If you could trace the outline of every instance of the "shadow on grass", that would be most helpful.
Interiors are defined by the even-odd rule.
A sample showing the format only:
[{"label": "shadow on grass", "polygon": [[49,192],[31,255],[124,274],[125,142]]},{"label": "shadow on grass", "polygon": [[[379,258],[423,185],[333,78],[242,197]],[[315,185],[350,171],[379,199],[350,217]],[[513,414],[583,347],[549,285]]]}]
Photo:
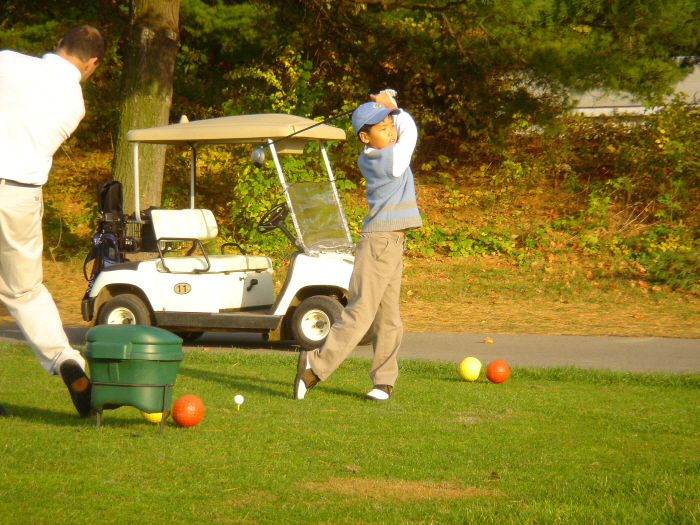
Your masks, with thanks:
[{"label": "shadow on grass", "polygon": [[[205,381],[213,381],[233,390],[245,390],[260,394],[266,394],[275,397],[291,399],[293,390],[293,377],[288,381],[283,381],[274,379],[244,376],[207,371],[185,367],[180,367],[178,374],[194,379]],[[358,392],[352,392],[347,390],[335,388],[329,388],[324,384],[322,388],[324,391],[341,396],[358,397]],[[279,388],[274,388],[272,385],[284,387],[284,392]],[[294,368],[291,372],[295,372]]]},{"label": "shadow on grass", "polygon": [[[321,387],[323,391],[336,395],[340,396],[349,397],[362,400],[367,392],[357,391],[352,391],[331,387],[330,387],[325,384]],[[332,383],[332,379],[327,380]],[[368,393],[371,388],[368,388],[367,391]],[[313,392],[309,395],[313,395]]]},{"label": "shadow on grass", "polygon": [[266,394],[277,397],[285,397],[280,390],[273,387],[273,385],[285,385],[286,382],[261,378],[207,371],[185,367],[180,367],[178,371],[178,375],[204,381],[213,381],[231,389],[240,390],[244,389],[261,394]]},{"label": "shadow on grass", "polygon": [[[80,418],[76,413],[75,415],[38,408],[19,405],[9,405],[4,403],[6,414],[3,419],[17,418],[27,422],[50,425],[64,429],[72,429],[76,432],[91,431],[100,432],[96,427],[96,417]],[[112,410],[104,410],[101,417],[101,430],[107,427],[114,429],[121,429],[131,432],[139,432],[133,437],[140,437],[148,434],[155,428],[154,435],[158,435],[158,425],[146,422],[138,415],[138,410],[134,407],[126,405]],[[166,419],[166,428],[172,428],[178,430],[185,430]],[[119,411],[120,408],[127,408],[127,410]]]},{"label": "shadow on grass", "polygon": [[6,414],[3,418],[16,418],[28,421],[38,422],[63,427],[83,427],[90,422],[94,428],[95,418],[80,418],[77,413],[69,413],[61,412],[29,406],[15,405],[4,403]]}]

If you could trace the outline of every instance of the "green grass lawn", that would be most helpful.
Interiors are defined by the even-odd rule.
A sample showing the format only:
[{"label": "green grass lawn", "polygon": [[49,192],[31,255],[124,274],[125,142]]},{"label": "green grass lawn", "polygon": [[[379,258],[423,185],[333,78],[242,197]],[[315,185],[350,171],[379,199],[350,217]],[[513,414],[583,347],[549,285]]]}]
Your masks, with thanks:
[{"label": "green grass lawn", "polygon": [[[514,368],[508,381],[497,386],[482,378],[471,384],[460,380],[454,364],[404,360],[393,398],[384,404],[361,399],[370,387],[367,360],[350,358],[330,379],[314,388],[303,402],[291,399],[296,354],[211,353],[200,351],[187,353],[178,373],[174,399],[189,392],[200,397],[206,408],[202,423],[185,431],[168,420],[163,436],[131,406],[105,412],[99,432],[93,419],[79,420],[59,377],[47,377],[25,345],[0,344],[0,401],[11,415],[0,419],[0,522],[9,524],[106,523],[450,523],[599,523],[699,523],[700,511],[700,374],[637,374],[569,368],[546,369]],[[245,403],[237,410],[232,397],[243,394]]]}]

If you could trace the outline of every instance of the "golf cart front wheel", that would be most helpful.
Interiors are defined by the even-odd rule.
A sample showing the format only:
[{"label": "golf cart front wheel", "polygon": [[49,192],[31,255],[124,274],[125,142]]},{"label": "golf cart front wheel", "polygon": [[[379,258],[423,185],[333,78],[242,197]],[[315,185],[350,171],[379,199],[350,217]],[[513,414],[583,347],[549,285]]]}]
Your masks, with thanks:
[{"label": "golf cart front wheel", "polygon": [[294,339],[306,350],[312,350],[321,347],[325,341],[332,326],[340,317],[344,307],[337,299],[321,295],[310,297],[304,300],[296,307],[292,319],[291,328]]},{"label": "golf cart front wheel", "polygon": [[147,326],[151,326],[151,317],[148,308],[140,298],[131,294],[123,294],[115,297],[104,304],[100,310],[98,317],[97,324],[135,324]]}]

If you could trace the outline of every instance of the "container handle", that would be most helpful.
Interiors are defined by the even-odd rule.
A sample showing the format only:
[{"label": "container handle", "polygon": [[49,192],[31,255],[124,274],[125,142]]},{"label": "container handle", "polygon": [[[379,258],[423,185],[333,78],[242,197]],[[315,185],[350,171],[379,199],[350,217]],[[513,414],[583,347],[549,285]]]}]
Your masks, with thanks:
[{"label": "container handle", "polygon": [[94,342],[90,345],[93,358],[102,359],[118,359],[122,360],[126,359],[130,359],[130,356],[132,348],[132,343],[130,342],[123,343],[109,342]]}]

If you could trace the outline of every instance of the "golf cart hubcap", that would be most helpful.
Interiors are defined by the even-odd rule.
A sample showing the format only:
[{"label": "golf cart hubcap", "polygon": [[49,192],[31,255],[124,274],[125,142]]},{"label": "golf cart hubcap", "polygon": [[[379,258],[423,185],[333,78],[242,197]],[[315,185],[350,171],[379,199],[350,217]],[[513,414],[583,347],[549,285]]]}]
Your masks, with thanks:
[{"label": "golf cart hubcap", "polygon": [[137,324],[135,314],[126,308],[117,308],[108,315],[107,324]]},{"label": "golf cart hubcap", "polygon": [[306,313],[302,319],[301,324],[305,336],[311,340],[318,341],[326,337],[330,330],[331,326],[330,320],[327,314],[320,310],[311,310]]}]

